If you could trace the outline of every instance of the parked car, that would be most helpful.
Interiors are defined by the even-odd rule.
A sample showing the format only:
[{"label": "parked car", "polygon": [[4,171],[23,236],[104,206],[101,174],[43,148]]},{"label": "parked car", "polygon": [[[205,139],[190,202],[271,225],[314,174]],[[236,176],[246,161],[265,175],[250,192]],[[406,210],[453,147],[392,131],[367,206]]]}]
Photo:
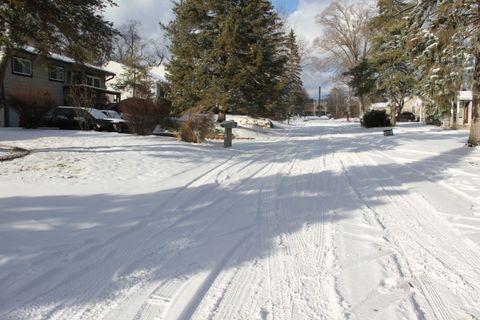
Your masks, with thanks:
[{"label": "parked car", "polygon": [[411,122],[416,121],[416,115],[411,112],[401,112],[397,117],[397,121],[402,122]]},{"label": "parked car", "polygon": [[125,133],[129,132],[129,130],[128,121],[122,118],[122,116],[117,112],[113,110],[100,110],[107,118],[111,122],[114,129],[116,131],[119,133]]},{"label": "parked car", "polygon": [[437,117],[433,115],[432,115],[425,117],[425,124],[431,125],[440,126],[442,125],[442,121]]},{"label": "parked car", "polygon": [[66,106],[59,106],[50,113],[46,115],[44,126],[51,127],[56,127],[60,129],[79,129],[86,128],[90,130],[103,131],[115,131],[112,122],[100,110],[93,108],[85,108]]},{"label": "parked car", "polygon": [[326,120],[333,118],[332,114],[331,114],[326,111],[319,111],[319,113],[318,114],[321,119],[328,119]]}]

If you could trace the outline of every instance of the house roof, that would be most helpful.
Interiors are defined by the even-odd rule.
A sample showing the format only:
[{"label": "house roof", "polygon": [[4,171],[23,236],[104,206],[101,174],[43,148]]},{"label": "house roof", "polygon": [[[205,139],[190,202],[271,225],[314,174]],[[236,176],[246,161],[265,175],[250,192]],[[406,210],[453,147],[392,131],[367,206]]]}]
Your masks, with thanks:
[{"label": "house roof", "polygon": [[[162,64],[161,66],[149,68],[149,73],[150,77],[157,81],[159,81],[166,82],[165,72],[166,74],[165,68]],[[110,61],[103,67],[110,71],[120,75],[120,74],[124,72],[125,66],[121,63],[113,61]]]},{"label": "house roof", "polygon": [[390,102],[380,102],[378,103],[373,103],[370,105],[370,109],[375,110],[384,110],[388,108],[390,104]]},{"label": "house roof", "polygon": [[[47,57],[50,59],[70,64],[77,64],[78,62],[71,58],[60,54],[54,53],[49,53]],[[92,69],[111,75],[115,76],[115,73],[103,68],[94,65],[83,63],[79,63],[91,69]],[[23,48],[23,50],[29,53],[36,55],[38,55],[38,51],[35,47],[27,46]]]},{"label": "house roof", "polygon": [[471,101],[473,100],[473,96],[472,91],[459,91],[458,94],[458,100],[465,101]]}]

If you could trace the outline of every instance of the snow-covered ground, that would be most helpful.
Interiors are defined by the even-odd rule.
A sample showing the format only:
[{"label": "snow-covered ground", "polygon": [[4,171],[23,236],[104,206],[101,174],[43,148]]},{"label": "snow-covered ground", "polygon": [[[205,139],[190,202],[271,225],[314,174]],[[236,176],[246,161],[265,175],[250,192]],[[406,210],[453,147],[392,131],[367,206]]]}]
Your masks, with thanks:
[{"label": "snow-covered ground", "polygon": [[390,137],[384,137],[380,129],[364,130],[355,123],[309,119],[275,129],[233,129],[239,135],[246,134],[256,140],[234,140],[232,149],[224,149],[222,141],[212,141],[202,145],[186,144],[167,137],[144,137],[107,133],[43,130],[0,129],[0,144],[32,149],[33,153],[23,158],[0,163],[0,319],[358,319],[480,319],[480,150],[465,148],[467,131],[449,131],[417,124],[401,124]]}]

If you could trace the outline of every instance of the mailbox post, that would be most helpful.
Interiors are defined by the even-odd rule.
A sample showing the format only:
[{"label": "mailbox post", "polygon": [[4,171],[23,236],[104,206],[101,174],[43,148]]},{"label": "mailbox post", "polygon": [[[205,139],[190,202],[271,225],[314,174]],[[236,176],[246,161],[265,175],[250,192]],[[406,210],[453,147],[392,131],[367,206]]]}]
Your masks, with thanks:
[{"label": "mailbox post", "polygon": [[237,122],[233,121],[225,121],[220,124],[222,126],[221,127],[225,128],[224,141],[224,148],[228,148],[232,146],[232,140],[233,136],[232,133],[232,129],[237,127]]}]

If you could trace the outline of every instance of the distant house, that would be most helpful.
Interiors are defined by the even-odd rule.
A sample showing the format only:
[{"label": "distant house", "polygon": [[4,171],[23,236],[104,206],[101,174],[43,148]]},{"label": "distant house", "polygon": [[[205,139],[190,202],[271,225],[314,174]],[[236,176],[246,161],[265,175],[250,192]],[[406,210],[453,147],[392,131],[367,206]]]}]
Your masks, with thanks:
[{"label": "distant house", "polygon": [[68,57],[57,54],[51,54],[46,57],[39,56],[34,48],[30,47],[23,49],[19,49],[12,52],[8,58],[8,63],[4,78],[3,92],[0,92],[7,101],[7,108],[3,110],[0,109],[0,126],[18,126],[18,115],[12,107],[8,105],[9,96],[20,90],[38,90],[48,92],[55,100],[58,105],[68,105],[68,98],[69,94],[73,89],[78,91],[87,89],[94,94],[94,107],[102,107],[110,103],[119,101],[120,97],[120,93],[106,88],[106,83],[115,77],[115,73],[102,68],[87,64],[80,64]]},{"label": "distant house", "polygon": [[383,102],[371,103],[369,107],[370,110],[384,111],[389,114],[390,114],[390,110],[391,110],[390,106],[390,102],[388,100],[387,102]]},{"label": "distant house", "polygon": [[472,120],[473,96],[472,91],[459,91],[457,94],[455,104],[455,110],[452,108],[451,112],[452,116],[455,111],[456,116],[451,118],[456,120],[456,125],[462,127],[470,127]]},{"label": "distant house", "polygon": [[[166,73],[165,68],[162,64],[161,66],[149,68],[149,77],[151,81],[150,90],[152,94],[152,98],[157,98],[164,97],[165,93],[163,89],[162,83],[166,83],[167,81],[165,75]],[[116,74],[116,78],[108,82],[107,87],[111,90],[115,90],[118,86],[118,81],[122,78],[125,71],[125,66],[121,63],[113,61],[110,61],[103,67],[107,70]],[[133,97],[133,90],[124,88],[126,89],[119,89],[121,93],[121,100]]]},{"label": "distant house", "polygon": [[422,122],[425,121],[426,115],[427,117],[426,112],[423,101],[420,97],[416,96],[410,96],[406,98],[405,98],[403,107],[402,112],[411,112],[415,115],[418,120]]}]

